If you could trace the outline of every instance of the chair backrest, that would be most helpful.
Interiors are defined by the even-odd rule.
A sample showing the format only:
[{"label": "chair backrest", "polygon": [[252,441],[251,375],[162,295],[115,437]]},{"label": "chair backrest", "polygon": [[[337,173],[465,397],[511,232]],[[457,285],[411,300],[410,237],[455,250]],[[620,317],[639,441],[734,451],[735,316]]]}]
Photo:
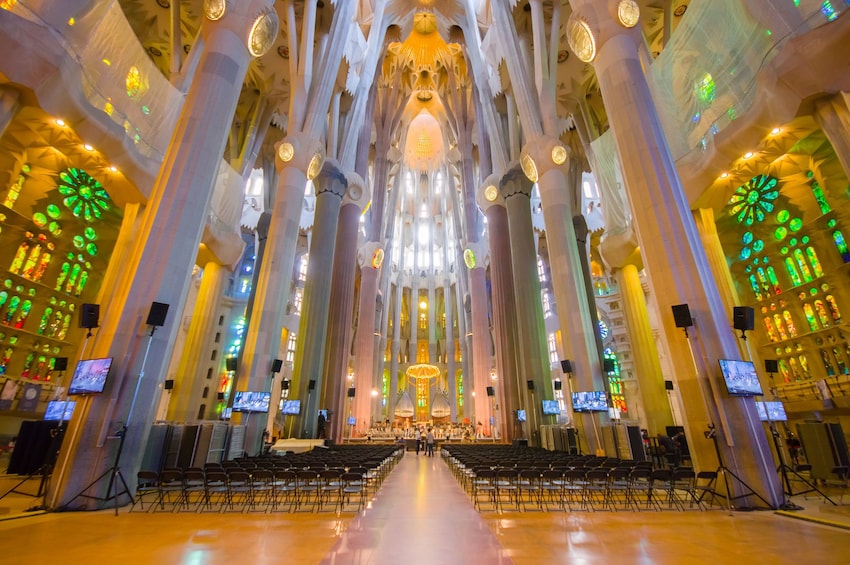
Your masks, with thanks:
[{"label": "chair backrest", "polygon": [[273,477],[273,473],[270,469],[258,468],[251,473],[251,478],[253,482],[267,482],[271,481]]},{"label": "chair backrest", "polygon": [[205,474],[205,483],[209,486],[215,486],[225,484],[227,481],[227,474],[223,472],[219,471],[210,471]]},{"label": "chair backrest", "polygon": [[183,478],[183,472],[177,469],[165,469],[160,475],[160,479],[162,483],[169,483],[182,482]]}]

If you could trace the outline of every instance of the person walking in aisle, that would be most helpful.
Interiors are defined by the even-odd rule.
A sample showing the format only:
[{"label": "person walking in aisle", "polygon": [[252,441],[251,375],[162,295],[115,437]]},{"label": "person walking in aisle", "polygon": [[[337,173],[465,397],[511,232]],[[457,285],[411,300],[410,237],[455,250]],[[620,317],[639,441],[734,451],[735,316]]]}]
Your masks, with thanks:
[{"label": "person walking in aisle", "polygon": [[428,428],[426,436],[426,456],[434,456],[435,437],[432,428]]}]

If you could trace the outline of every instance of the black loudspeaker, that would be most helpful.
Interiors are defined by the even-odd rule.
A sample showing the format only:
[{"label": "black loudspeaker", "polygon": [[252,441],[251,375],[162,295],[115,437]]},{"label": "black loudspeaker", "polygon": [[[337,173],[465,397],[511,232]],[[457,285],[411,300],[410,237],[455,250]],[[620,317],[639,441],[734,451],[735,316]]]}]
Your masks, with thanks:
[{"label": "black loudspeaker", "polygon": [[152,302],[146,322],[147,325],[151,326],[160,327],[164,325],[167,314],[169,308],[168,304],[157,302]]},{"label": "black loudspeaker", "polygon": [[230,372],[235,372],[237,369],[237,358],[235,357],[230,357],[226,358],[226,370]]},{"label": "black loudspeaker", "polygon": [[749,307],[736,307],[733,308],[733,325],[734,329],[744,331],[750,331],[754,329],[754,309]]},{"label": "black loudspeaker", "polygon": [[[778,373],[778,360],[772,359],[765,359],[764,362],[764,368],[767,373]],[[58,363],[58,358],[57,361]]]},{"label": "black loudspeaker", "polygon": [[689,311],[689,308],[687,304],[682,304],[680,305],[673,305],[672,310],[676,327],[681,328],[693,327],[693,320]]},{"label": "black loudspeaker", "polygon": [[554,388],[556,391],[562,390],[562,381],[557,380],[553,382]]},{"label": "black loudspeaker", "polygon": [[311,391],[315,390],[316,386],[316,381],[314,380],[310,380],[308,384],[308,390]]},{"label": "black loudspeaker", "polygon": [[355,387],[349,387],[347,390],[347,397],[350,398],[354,398],[356,390]]},{"label": "black loudspeaker", "polygon": [[68,359],[67,357],[58,357],[54,359],[54,364],[53,369],[57,371],[64,371],[67,369]]},{"label": "black loudspeaker", "polygon": [[672,381],[670,380],[666,380],[664,381],[665,385],[665,389],[670,391],[674,390],[674,385]]},{"label": "black loudspeaker", "polygon": [[282,390],[288,390],[290,387],[290,381],[285,379],[285,380],[282,381]]},{"label": "black loudspeaker", "polygon": [[560,360],[562,371],[565,375],[572,372],[572,368],[571,361],[569,360]]},{"label": "black loudspeaker", "polygon": [[164,389],[167,390],[172,390],[174,387],[174,380],[170,379],[168,379],[164,381]]},{"label": "black loudspeaker", "polygon": [[80,306],[79,327],[90,329],[99,327],[99,304],[91,304],[85,303]]},{"label": "black loudspeaker", "polygon": [[217,395],[217,400],[221,401],[224,400],[225,394],[224,392],[218,392]]},{"label": "black loudspeaker", "polygon": [[603,359],[603,368],[604,372],[609,373],[610,373],[614,372],[616,368],[614,360],[610,359]]},{"label": "black loudspeaker", "polygon": [[272,370],[271,368],[272,373],[278,373],[281,371],[282,367],[282,360],[280,359],[274,359],[272,365]]},{"label": "black loudspeaker", "polygon": [[486,392],[488,397],[493,397],[495,394],[494,387],[491,386],[487,386],[486,388]]},{"label": "black loudspeaker", "polygon": [[534,381],[532,380],[527,380],[527,389],[531,391],[533,391],[535,388]]}]

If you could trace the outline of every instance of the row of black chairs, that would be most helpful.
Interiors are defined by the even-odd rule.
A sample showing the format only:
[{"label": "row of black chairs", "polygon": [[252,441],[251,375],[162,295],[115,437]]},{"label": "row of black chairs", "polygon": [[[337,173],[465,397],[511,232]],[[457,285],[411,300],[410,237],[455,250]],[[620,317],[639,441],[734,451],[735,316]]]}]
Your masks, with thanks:
[{"label": "row of black chairs", "polygon": [[565,511],[582,510],[653,510],[674,509],[682,511],[689,508],[706,510],[705,498],[710,495],[713,499],[716,472],[695,473],[692,468],[660,469],[617,467],[611,469],[578,467],[570,469],[526,469],[481,467],[475,469],[467,490],[476,510],[492,509],[498,511],[561,510]]}]

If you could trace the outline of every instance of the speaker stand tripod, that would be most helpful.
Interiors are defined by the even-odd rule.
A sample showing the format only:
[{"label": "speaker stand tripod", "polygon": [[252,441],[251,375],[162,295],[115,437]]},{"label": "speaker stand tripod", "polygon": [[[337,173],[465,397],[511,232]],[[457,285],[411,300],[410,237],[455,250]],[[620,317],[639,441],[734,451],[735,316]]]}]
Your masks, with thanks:
[{"label": "speaker stand tripod", "polygon": [[[32,512],[47,509],[46,502],[46,496],[48,488],[49,480],[53,470],[64,433],[64,429],[61,424],[60,426],[50,431],[51,440],[47,458],[43,464],[35,471],[26,476],[11,488],[0,496],[0,500],[13,493],[21,495],[30,496],[34,498],[41,498],[41,503],[26,509],[25,512]],[[25,492],[17,490],[23,485],[36,476],[38,476],[40,480],[35,494]]]},{"label": "speaker stand tripod", "polygon": [[[772,505],[737,475],[732,471],[726,467],[723,461],[716,434],[716,430],[713,424],[709,424],[709,429],[704,433],[707,438],[712,439],[719,464],[715,472],[717,477],[723,476],[725,492],[722,498],[726,499],[728,509],[731,515],[733,501],[743,498],[754,496],[766,505],[769,509],[774,509]],[[740,485],[746,489],[743,494],[732,496],[730,486],[730,477]],[[720,498],[722,496],[712,488],[717,479],[715,478],[713,483],[703,491],[698,500],[701,501],[705,494],[710,494],[714,497]]]},{"label": "speaker stand tripod", "polygon": [[[61,507],[61,510],[69,509],[70,505],[76,500],[80,498],[85,498],[105,502],[114,501],[114,506],[115,516],[118,516],[118,500],[120,496],[127,495],[132,503],[135,503],[135,499],[130,490],[120,468],[120,461],[125,441],[127,430],[127,426],[123,425],[114,436],[108,436],[108,439],[119,439],[119,445],[111,467],[104,472]],[[106,496],[102,497],[84,494],[89,490],[106,478],[109,477],[106,492]],[[120,482],[122,488],[119,492],[118,483]]]},{"label": "speaker stand tripod", "polygon": [[[780,474],[785,499],[780,506],[780,510],[789,510],[794,511],[803,509],[802,507],[791,502],[788,497],[807,494],[807,493],[816,492],[832,505],[837,506],[837,504],[811,482],[798,473],[798,472],[786,464],[784,455],[779,439],[779,433],[773,422],[770,422],[770,430],[773,440],[774,446],[779,457],[780,463],[777,470]],[[789,474],[795,476],[798,481],[803,483],[809,488],[805,490],[794,492],[792,483]]]}]

